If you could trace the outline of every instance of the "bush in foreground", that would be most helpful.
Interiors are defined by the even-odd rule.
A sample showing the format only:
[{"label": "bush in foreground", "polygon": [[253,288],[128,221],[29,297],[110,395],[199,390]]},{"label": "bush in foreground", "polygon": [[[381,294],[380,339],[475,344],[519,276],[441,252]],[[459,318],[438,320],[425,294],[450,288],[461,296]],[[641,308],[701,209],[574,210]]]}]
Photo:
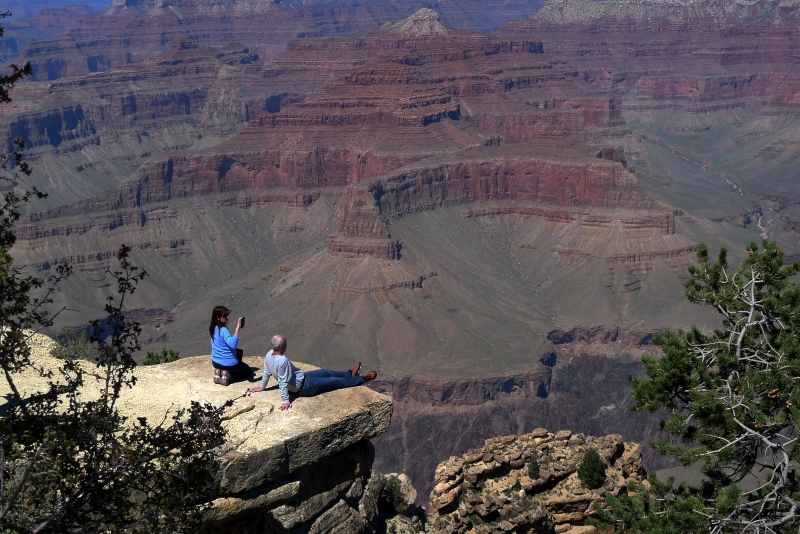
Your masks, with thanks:
[{"label": "bush in foreground", "polygon": [[[17,173],[30,173],[18,150],[0,157],[0,180],[4,182],[0,220],[0,360],[6,400],[0,420],[0,530],[7,532],[189,532],[197,529],[205,504],[215,494],[212,448],[222,443],[225,435],[220,419],[222,408],[194,403],[188,408],[167,413],[153,422],[143,417],[128,421],[116,407],[122,390],[136,386],[134,354],[139,350],[139,324],[127,321],[123,311],[126,298],[147,273],[129,263],[129,247],[122,246],[117,255],[119,267],[106,273],[116,284],[116,294],[107,297],[104,319],[91,322],[92,361],[78,360],[67,351],[58,369],[41,368],[32,360],[29,345],[30,332],[52,326],[53,315],[47,310],[58,284],[72,273],[69,267],[59,266],[49,279],[26,275],[15,265],[10,252],[15,240],[14,226],[20,216],[20,206],[42,192],[15,190]],[[8,88],[31,70],[27,65],[0,79],[0,103],[9,102]],[[20,385],[22,377],[39,375],[45,385],[38,391]]]}]

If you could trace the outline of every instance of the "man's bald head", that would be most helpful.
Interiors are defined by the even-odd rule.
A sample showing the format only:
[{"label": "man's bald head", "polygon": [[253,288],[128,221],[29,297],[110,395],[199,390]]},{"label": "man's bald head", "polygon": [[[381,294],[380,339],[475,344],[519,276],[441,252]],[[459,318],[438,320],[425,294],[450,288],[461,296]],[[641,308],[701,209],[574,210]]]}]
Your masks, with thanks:
[{"label": "man's bald head", "polygon": [[287,341],[285,337],[281,335],[276,335],[271,338],[271,347],[273,351],[281,351],[279,352],[285,351],[287,345]]}]

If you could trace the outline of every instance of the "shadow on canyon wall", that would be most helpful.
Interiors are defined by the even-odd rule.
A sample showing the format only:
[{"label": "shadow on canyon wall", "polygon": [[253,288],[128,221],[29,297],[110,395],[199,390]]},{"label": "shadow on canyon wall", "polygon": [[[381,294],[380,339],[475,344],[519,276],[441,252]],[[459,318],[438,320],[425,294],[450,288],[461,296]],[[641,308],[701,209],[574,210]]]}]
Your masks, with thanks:
[{"label": "shadow on canyon wall", "polygon": [[[638,441],[644,444],[657,435],[660,419],[655,415],[630,412],[631,398],[627,375],[645,376],[641,362],[628,356],[613,358],[583,354],[573,355],[552,353],[544,357],[529,374],[510,377],[486,377],[447,383],[426,382],[423,378],[378,381],[374,388],[393,396],[395,404],[391,427],[387,433],[374,440],[376,451],[375,468],[381,472],[405,472],[412,480],[418,492],[418,504],[426,504],[433,486],[434,471],[438,463],[453,455],[461,455],[469,449],[481,446],[489,437],[528,433],[539,426],[554,431],[565,429],[596,436],[618,433],[627,441]],[[643,453],[645,466],[648,471],[675,465],[645,445]]]}]

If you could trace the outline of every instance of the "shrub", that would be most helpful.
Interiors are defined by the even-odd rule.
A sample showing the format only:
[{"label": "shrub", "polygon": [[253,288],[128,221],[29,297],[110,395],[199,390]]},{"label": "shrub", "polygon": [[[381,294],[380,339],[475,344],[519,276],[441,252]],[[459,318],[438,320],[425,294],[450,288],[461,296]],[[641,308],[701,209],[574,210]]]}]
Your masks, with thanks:
[{"label": "shrub", "polygon": [[82,330],[70,329],[65,329],[57,339],[57,343],[51,352],[51,356],[59,359],[70,360],[88,360],[93,361],[97,356],[96,347],[89,340],[86,335]]},{"label": "shrub", "polygon": [[384,508],[388,509],[390,513],[401,514],[407,510],[410,504],[406,501],[401,489],[401,484],[399,478],[395,476],[388,476],[383,490],[381,495],[381,499],[383,502]]},{"label": "shrub", "polygon": [[[88,323],[94,361],[79,361],[69,354],[56,369],[41,368],[31,357],[30,335],[53,326],[52,295],[73,271],[69,265],[59,265],[45,278],[38,278],[17,265],[11,254],[16,238],[16,224],[30,199],[47,196],[34,188],[24,192],[17,187],[19,174],[30,175],[30,169],[22,157],[23,142],[14,142],[13,153],[0,154],[0,225],[0,366],[5,394],[4,414],[0,419],[0,528],[1,532],[96,533],[197,533],[209,501],[219,493],[213,474],[218,466],[213,449],[224,442],[226,431],[221,425],[221,414],[231,401],[220,407],[192,402],[190,407],[157,415],[152,422],[145,417],[127,418],[118,407],[122,390],[136,385],[134,354],[139,350],[140,324],[126,320],[124,304],[147,273],[129,262],[130,247],[122,245],[117,253],[118,267],[105,270],[117,287],[107,297],[102,319]],[[21,68],[10,64],[11,72],[0,76],[0,103],[10,103],[9,88],[32,71],[29,64]],[[41,377],[39,388],[21,386],[25,374]],[[0,21],[10,13],[0,12]]]},{"label": "shrub", "polygon": [[540,467],[538,462],[536,458],[532,457],[528,466],[528,476],[532,479],[538,479],[540,476]]},{"label": "shrub", "polygon": [[173,362],[179,360],[179,352],[171,349],[161,349],[163,350],[159,353],[148,351],[145,359],[142,365],[147,366]]},{"label": "shrub", "polygon": [[485,523],[485,522],[481,517],[476,514],[472,514],[470,517],[470,520],[474,527],[475,526],[480,525]]},{"label": "shrub", "polygon": [[602,486],[606,478],[605,470],[606,466],[599,454],[594,448],[590,448],[585,454],[578,468],[578,478],[590,489],[596,489]]}]

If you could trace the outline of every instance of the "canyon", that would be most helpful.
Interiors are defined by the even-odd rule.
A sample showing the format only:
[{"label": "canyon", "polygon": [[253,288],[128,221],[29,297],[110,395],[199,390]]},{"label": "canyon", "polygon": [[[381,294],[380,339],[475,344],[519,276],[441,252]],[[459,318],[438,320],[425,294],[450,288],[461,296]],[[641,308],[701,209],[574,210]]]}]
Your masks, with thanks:
[{"label": "canyon", "polygon": [[[285,2],[265,6],[276,30],[263,39],[262,16],[235,3],[210,11],[201,3],[117,2],[100,14],[82,13],[64,34],[28,44],[16,61],[30,60],[37,74],[14,89],[12,104],[0,107],[0,133],[7,147],[20,136],[35,173],[18,184],[50,191],[50,198],[34,202],[18,226],[15,259],[43,277],[59,264],[74,264],[78,273],[66,282],[54,305],[68,307],[57,326],[84,326],[112,290],[102,276],[122,241],[133,247],[132,260],[150,273],[130,301],[148,351],[170,347],[188,356],[208,353],[203,324],[211,307],[220,303],[249,318],[240,343],[248,354],[259,354],[278,330],[289,337],[289,355],[316,365],[348,369],[356,359],[380,373],[374,388],[393,397],[392,426],[376,440],[375,465],[382,471],[404,471],[427,496],[437,462],[480,445],[488,436],[527,433],[538,427],[565,428],[591,435],[614,433],[645,442],[658,431],[658,419],[631,413],[626,375],[641,373],[638,357],[654,351],[650,338],[665,328],[716,324],[716,315],[684,302],[682,285],[699,243],[728,248],[735,263],[751,240],[777,239],[787,254],[798,254],[800,90],[796,2],[743,2],[738,12],[722,2],[550,0],[543,8],[529,1],[480,11],[477,3],[406,4],[383,2],[326,6]],[[666,465],[645,447],[647,468]]]},{"label": "canyon", "polygon": [[536,0],[523,0],[511,2],[464,0],[441,2],[383,0],[330,2],[318,1],[216,2],[205,0],[181,0],[166,2],[147,0],[116,0],[98,16],[81,17],[61,26],[61,31],[48,35],[41,32],[39,39],[16,49],[22,61],[31,61],[34,79],[48,80],[100,71],[144,60],[168,49],[173,41],[189,38],[204,46],[219,47],[231,42],[240,42],[252,48],[265,60],[273,59],[293,37],[315,37],[351,33],[370,29],[377,25],[408,16],[420,8],[435,7],[452,26],[491,31],[506,22],[520,19],[535,12],[542,4]]}]

